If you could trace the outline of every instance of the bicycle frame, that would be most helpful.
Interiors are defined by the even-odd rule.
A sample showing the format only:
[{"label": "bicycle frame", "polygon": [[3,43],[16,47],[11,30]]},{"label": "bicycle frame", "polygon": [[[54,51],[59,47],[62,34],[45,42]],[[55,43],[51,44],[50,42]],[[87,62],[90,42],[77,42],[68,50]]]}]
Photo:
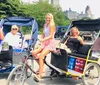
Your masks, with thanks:
[{"label": "bicycle frame", "polygon": [[28,64],[27,61],[29,59],[32,59],[31,60],[33,63],[33,58],[32,57],[30,58],[30,56],[26,57],[28,58],[25,57],[25,62],[24,60],[22,66],[23,64],[23,68],[30,69],[32,72],[33,73],[37,74],[36,73]]}]

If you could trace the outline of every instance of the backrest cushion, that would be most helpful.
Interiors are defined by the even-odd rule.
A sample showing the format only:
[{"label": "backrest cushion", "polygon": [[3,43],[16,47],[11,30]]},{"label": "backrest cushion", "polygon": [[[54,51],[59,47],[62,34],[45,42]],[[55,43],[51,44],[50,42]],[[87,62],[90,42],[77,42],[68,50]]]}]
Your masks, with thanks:
[{"label": "backrest cushion", "polygon": [[87,55],[89,50],[91,46],[89,45],[81,45],[78,49],[77,53],[80,54]]}]

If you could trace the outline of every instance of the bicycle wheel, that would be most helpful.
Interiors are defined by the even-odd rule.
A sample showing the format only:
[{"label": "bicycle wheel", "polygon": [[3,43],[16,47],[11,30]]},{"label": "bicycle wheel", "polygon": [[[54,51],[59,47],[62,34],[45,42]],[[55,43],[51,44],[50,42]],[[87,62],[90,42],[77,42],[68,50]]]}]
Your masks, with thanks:
[{"label": "bicycle wheel", "polygon": [[93,63],[89,63],[86,68],[83,76],[82,79],[84,85],[100,85],[100,68],[98,64]]},{"label": "bicycle wheel", "polygon": [[25,81],[27,78],[26,73],[27,75],[25,66],[21,65],[19,65],[15,67],[11,72],[8,77],[7,81],[7,85],[26,85],[25,82]]}]

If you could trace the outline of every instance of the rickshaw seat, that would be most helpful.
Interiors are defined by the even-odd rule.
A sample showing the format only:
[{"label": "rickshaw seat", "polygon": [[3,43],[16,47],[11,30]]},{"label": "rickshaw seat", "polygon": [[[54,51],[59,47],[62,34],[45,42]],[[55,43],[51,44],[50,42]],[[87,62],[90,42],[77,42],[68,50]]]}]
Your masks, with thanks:
[{"label": "rickshaw seat", "polygon": [[12,46],[9,46],[9,50],[7,51],[1,51],[0,56],[0,61],[6,61],[10,60],[12,62],[13,53],[13,49]]},{"label": "rickshaw seat", "polygon": [[54,52],[51,52],[51,64],[60,69],[67,71],[67,66],[66,66],[68,63],[68,57],[67,53],[64,49],[60,49],[61,54],[58,54]]},{"label": "rickshaw seat", "polygon": [[86,60],[88,52],[91,46],[92,45],[83,45],[79,46],[79,47],[76,53],[72,53],[68,55],[70,55],[82,58],[85,58]]},{"label": "rickshaw seat", "polygon": [[53,52],[51,52],[51,64],[56,67],[65,71],[67,71],[67,68],[66,68],[68,64],[68,56],[73,56],[81,58],[85,58],[86,60],[88,52],[91,46],[89,45],[82,45],[84,46],[80,46],[78,49],[76,53],[74,53],[68,54],[64,49],[60,49],[61,54],[57,54]]}]

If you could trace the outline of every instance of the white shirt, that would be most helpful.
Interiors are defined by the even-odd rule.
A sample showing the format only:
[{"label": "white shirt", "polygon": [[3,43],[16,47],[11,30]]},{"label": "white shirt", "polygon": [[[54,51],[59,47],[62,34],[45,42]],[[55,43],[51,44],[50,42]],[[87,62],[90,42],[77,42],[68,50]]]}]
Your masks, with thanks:
[{"label": "white shirt", "polygon": [[10,32],[8,33],[7,33],[4,39],[4,42],[8,42],[8,44],[16,48],[20,47],[20,43],[21,41],[19,33],[18,33],[15,35],[14,35]]}]

